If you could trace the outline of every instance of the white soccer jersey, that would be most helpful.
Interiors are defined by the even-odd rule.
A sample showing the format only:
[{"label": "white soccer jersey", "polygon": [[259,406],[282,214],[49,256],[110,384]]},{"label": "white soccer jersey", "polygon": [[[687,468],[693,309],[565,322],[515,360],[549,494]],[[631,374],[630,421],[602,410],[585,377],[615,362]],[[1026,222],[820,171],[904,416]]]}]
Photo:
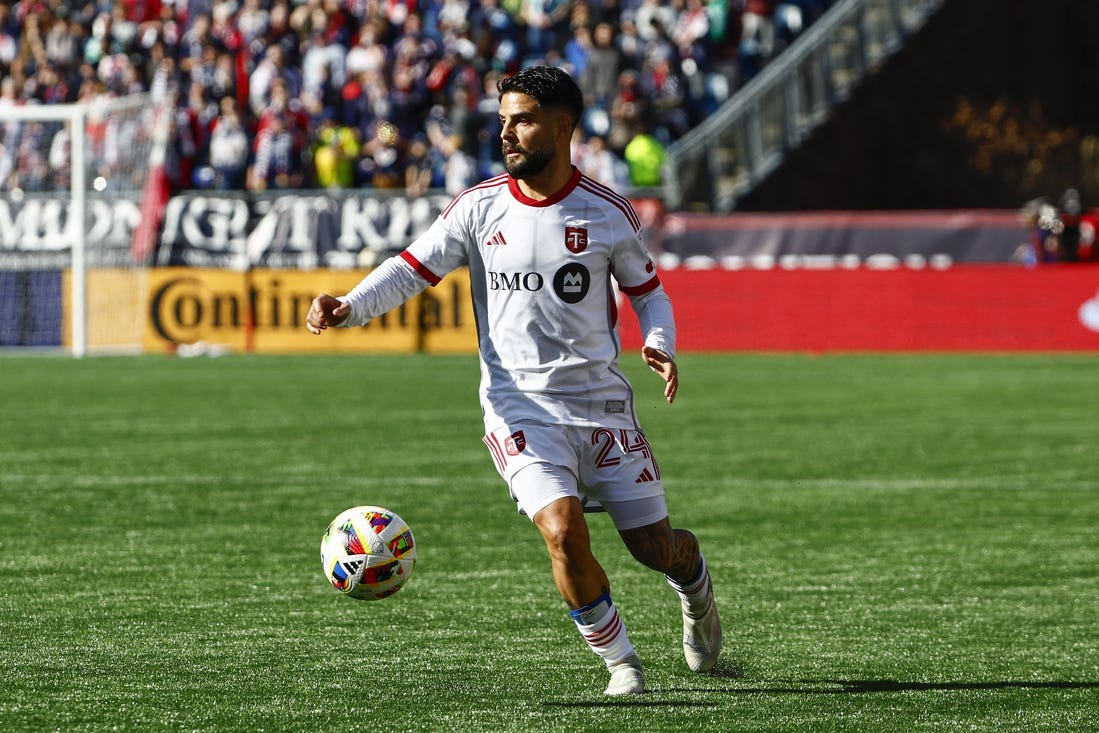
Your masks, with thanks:
[{"label": "white soccer jersey", "polygon": [[[428,229],[399,256],[383,264],[344,299],[352,305],[352,317],[343,325],[359,325],[380,314],[459,267],[469,266],[481,364],[480,395],[487,429],[525,421],[638,429],[630,384],[616,366],[621,346],[616,330],[617,311],[611,276],[638,312],[647,344],[674,356],[674,323],[671,307],[642,242],[640,222],[628,200],[575,170],[571,180],[559,193],[545,200],[532,200],[523,194],[514,179],[504,173],[460,193]],[[410,280],[413,270],[423,281]]]}]

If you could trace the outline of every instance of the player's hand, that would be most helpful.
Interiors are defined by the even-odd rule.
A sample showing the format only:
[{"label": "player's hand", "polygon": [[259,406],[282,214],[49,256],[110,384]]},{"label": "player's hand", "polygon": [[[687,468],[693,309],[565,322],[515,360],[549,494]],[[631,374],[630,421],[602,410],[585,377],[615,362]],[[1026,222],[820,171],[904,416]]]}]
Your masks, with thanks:
[{"label": "player's hand", "polygon": [[307,329],[315,334],[319,334],[327,328],[339,325],[351,315],[351,307],[329,294],[322,294],[313,299],[307,318]]},{"label": "player's hand", "polygon": [[669,404],[673,403],[678,390],[679,381],[677,365],[669,355],[662,351],[645,345],[642,351],[643,358],[646,364],[666,382],[664,394],[666,399]]}]

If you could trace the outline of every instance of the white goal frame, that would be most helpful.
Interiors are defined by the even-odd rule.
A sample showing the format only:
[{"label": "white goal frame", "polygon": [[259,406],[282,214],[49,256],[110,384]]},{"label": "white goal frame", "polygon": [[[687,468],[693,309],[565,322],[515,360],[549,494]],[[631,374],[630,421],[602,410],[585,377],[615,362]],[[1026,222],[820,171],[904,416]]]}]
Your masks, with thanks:
[{"label": "white goal frame", "polygon": [[168,113],[174,100],[163,100],[154,107],[155,102],[149,93],[140,93],[117,98],[96,100],[89,103],[10,105],[0,106],[0,124],[11,122],[27,123],[32,122],[68,124],[70,147],[70,184],[68,190],[69,199],[65,225],[65,239],[71,243],[69,345],[72,357],[83,358],[89,351],[88,308],[88,224],[89,168],[91,157],[88,148],[88,127],[93,114],[109,115],[114,111],[126,112],[139,109],[156,109],[151,132],[152,144],[149,158],[139,162],[148,168],[142,180],[147,177],[147,171],[159,165],[163,171],[169,127]]},{"label": "white goal frame", "polygon": [[[71,158],[70,207],[66,224],[66,236],[72,243],[71,288],[72,315],[71,328],[71,347],[73,356],[79,358],[87,354],[87,333],[86,200],[87,184],[86,155],[83,132],[87,127],[88,106],[79,104],[6,106],[0,109],[0,122],[12,121],[21,122],[61,122],[70,125]],[[80,136],[71,132],[81,130]]]}]

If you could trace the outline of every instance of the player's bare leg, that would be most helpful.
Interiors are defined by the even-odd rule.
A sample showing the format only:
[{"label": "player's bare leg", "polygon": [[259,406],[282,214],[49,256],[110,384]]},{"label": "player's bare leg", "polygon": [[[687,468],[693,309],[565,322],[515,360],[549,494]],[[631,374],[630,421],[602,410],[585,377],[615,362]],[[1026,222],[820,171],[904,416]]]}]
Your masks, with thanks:
[{"label": "player's bare leg", "polygon": [[555,583],[562,597],[572,610],[580,608],[609,591],[609,579],[591,551],[589,531],[580,501],[573,498],[564,498],[551,503],[535,515],[534,522],[545,540],[552,566]]},{"label": "player's bare leg", "polygon": [[611,695],[638,694],[645,691],[644,679],[640,662],[611,598],[608,577],[592,553],[588,528],[581,504],[577,499],[570,497],[557,500],[540,510],[533,518],[546,543],[557,588],[568,606],[579,631],[592,650],[604,660],[612,676],[604,694]]},{"label": "player's bare leg", "polygon": [[663,573],[680,598],[683,618],[683,651],[688,665],[694,672],[708,672],[716,663],[722,647],[722,629],[714,597],[710,575],[696,537],[687,530],[671,528],[670,520],[666,519],[640,528],[620,531],[620,535],[633,556],[645,566]]}]

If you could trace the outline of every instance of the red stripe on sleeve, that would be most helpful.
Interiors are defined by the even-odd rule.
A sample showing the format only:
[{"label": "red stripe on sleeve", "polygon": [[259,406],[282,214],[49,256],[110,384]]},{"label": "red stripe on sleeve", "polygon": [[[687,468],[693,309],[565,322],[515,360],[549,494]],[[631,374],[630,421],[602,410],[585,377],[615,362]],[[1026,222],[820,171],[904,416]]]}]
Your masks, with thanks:
[{"label": "red stripe on sleeve", "polygon": [[437,285],[442,280],[418,260],[416,257],[406,250],[403,250],[399,256],[433,287]]},{"label": "red stripe on sleeve", "polygon": [[639,296],[651,292],[660,286],[660,281],[658,276],[654,275],[650,280],[638,286],[629,287],[621,284],[619,286],[620,291],[628,296]]}]

